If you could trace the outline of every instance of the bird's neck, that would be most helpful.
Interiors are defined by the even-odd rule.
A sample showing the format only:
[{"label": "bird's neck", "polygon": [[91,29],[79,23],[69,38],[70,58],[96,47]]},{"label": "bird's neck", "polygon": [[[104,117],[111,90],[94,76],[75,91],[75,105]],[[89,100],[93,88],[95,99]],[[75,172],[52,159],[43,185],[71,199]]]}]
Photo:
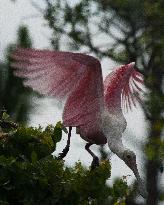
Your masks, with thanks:
[{"label": "bird's neck", "polygon": [[117,110],[113,110],[115,111],[111,112],[106,108],[103,113],[102,116],[102,126],[103,132],[106,137],[111,145],[110,147],[112,148],[113,146],[116,150],[117,148],[117,146],[114,145],[118,145],[118,149],[124,151],[123,149],[123,145],[121,140],[122,136],[122,134],[126,128],[127,123],[126,122],[125,117],[123,115],[122,111],[120,112]]},{"label": "bird's neck", "polygon": [[121,138],[120,140],[118,140],[115,138],[114,137],[110,137],[108,140],[108,145],[111,151],[115,154],[120,158],[122,158],[123,155],[125,150],[125,146],[124,148]]},{"label": "bird's neck", "polygon": [[[121,139],[118,141],[117,139],[115,142],[113,138],[112,140],[108,140],[108,145],[111,151],[117,155],[120,159],[123,159],[123,155],[126,151],[127,149],[124,147]],[[138,166],[134,167],[133,170],[131,166],[130,168],[129,166],[130,170],[131,168],[138,182],[141,183],[142,181],[139,174],[137,167]]]}]

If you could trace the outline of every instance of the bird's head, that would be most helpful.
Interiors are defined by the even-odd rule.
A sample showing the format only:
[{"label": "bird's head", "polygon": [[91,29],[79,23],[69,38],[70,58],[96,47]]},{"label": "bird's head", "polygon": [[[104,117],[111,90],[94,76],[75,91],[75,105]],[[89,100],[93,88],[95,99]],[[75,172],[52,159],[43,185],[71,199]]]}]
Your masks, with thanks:
[{"label": "bird's head", "polygon": [[137,169],[136,160],[136,156],[134,152],[130,150],[127,149],[123,152],[122,159],[130,169],[135,170],[133,169]]},{"label": "bird's head", "polygon": [[133,172],[137,180],[138,186],[138,190],[140,194],[143,198],[146,198],[147,196],[147,192],[144,184],[140,176],[137,168],[136,157],[135,153],[133,151],[129,150],[125,150],[122,156],[122,159],[126,164]]},{"label": "bird's head", "polygon": [[118,138],[112,138],[108,139],[108,145],[111,151],[116,154],[119,158],[123,160],[128,167],[132,170],[137,180],[138,186],[138,190],[140,194],[143,198],[146,198],[147,194],[145,186],[139,174],[136,161],[136,156],[134,152],[128,149],[124,148],[121,140],[114,140]]}]

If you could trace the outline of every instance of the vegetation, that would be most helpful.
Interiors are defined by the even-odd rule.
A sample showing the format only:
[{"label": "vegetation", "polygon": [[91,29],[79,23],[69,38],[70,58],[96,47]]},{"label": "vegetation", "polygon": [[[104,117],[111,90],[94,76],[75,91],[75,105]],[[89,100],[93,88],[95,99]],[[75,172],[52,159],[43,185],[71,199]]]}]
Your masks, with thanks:
[{"label": "vegetation", "polygon": [[94,170],[87,169],[78,161],[75,166],[71,168],[65,166],[63,160],[59,160],[51,154],[56,150],[56,144],[62,139],[62,128],[61,123],[57,123],[56,126],[48,125],[45,129],[41,128],[25,127],[16,124],[11,121],[7,114],[4,113],[0,123],[1,128],[0,135],[0,204],[7,205],[7,204],[16,205],[22,204],[27,205],[32,205],[43,204],[49,205],[53,204],[60,205],[68,204],[66,205],[109,204],[124,204],[129,192],[125,179],[117,179],[113,185],[114,186],[107,186],[106,181],[111,177],[111,167],[108,160],[101,161],[100,166]]}]

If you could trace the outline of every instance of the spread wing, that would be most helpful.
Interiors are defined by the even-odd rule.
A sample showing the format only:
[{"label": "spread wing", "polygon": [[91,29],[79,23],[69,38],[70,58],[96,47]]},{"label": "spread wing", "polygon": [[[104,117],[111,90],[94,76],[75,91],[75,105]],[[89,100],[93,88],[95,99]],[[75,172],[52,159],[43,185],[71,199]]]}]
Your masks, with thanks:
[{"label": "spread wing", "polygon": [[142,90],[141,86],[143,85],[143,78],[142,74],[136,71],[134,67],[134,63],[132,63],[125,65],[121,66],[109,74],[106,78],[104,82],[104,92],[105,98],[104,96],[106,107],[112,112],[122,112],[121,109],[121,101],[125,107],[125,108],[130,109],[131,109],[134,104],[134,106],[136,105],[136,101],[139,101],[139,96],[138,96]]},{"label": "spread wing", "polygon": [[[32,88],[42,94],[55,97],[59,99],[66,99],[66,102],[63,115],[63,120],[66,126],[71,126],[89,125],[93,127],[98,125],[101,113],[101,109],[103,108],[103,82],[102,78],[101,67],[99,61],[93,57],[84,54],[67,52],[51,51],[43,50],[27,49],[17,48],[11,56],[14,61],[11,66],[15,68],[14,73],[16,76],[24,78],[24,85]],[[89,128],[86,126],[86,133]]]}]

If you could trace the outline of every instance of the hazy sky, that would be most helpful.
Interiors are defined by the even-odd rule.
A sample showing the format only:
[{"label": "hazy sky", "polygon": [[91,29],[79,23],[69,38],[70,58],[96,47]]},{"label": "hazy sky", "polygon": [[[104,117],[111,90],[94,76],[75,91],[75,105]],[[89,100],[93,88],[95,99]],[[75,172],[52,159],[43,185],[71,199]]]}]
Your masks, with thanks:
[{"label": "hazy sky", "polygon": [[[4,50],[8,44],[15,42],[16,38],[16,32],[20,24],[25,24],[29,26],[30,32],[33,38],[34,46],[36,48],[49,48],[49,38],[51,31],[45,26],[45,22],[40,15],[36,9],[32,7],[29,0],[18,0],[15,4],[8,0],[0,0],[0,60],[2,60],[4,56]],[[143,115],[141,109],[137,108],[138,109],[134,109],[133,113],[129,113],[126,115],[128,126],[123,136],[123,140],[126,145],[130,148],[136,151],[144,140],[146,135],[146,131],[145,127],[147,126]],[[44,126],[49,123],[53,123],[53,124],[57,121],[61,120],[61,116],[62,110],[55,106],[54,105],[54,101],[45,99],[46,100],[39,101],[35,99],[34,102],[34,111],[31,116],[31,120],[30,125],[36,126],[40,124]],[[76,161],[80,160],[86,165],[90,165],[91,161],[91,158],[88,153],[84,150],[85,143],[78,135],[74,134],[72,137],[72,141],[70,151],[66,159],[66,163],[72,165]],[[129,174],[133,175],[127,166],[120,160],[116,156],[112,155],[112,176],[125,175]],[[103,72],[104,76],[112,70],[113,64],[109,60],[104,60],[102,63]],[[58,146],[56,153],[62,150],[66,143],[66,136]],[[140,169],[142,165],[141,161],[141,157],[137,151],[137,159]],[[97,146],[93,146],[93,150],[96,150]],[[129,177],[130,182],[131,177]]]},{"label": "hazy sky", "polygon": [[14,43],[16,39],[16,33],[19,25],[22,24],[28,25],[29,29],[30,29],[30,33],[33,38],[34,46],[37,48],[45,48],[49,46],[48,43],[48,39],[50,34],[50,30],[46,27],[45,28],[45,23],[41,16],[35,8],[31,6],[30,1],[31,0],[17,0],[16,3],[13,3],[9,0],[0,0],[0,58],[2,58],[4,49],[8,44],[9,43]]}]

